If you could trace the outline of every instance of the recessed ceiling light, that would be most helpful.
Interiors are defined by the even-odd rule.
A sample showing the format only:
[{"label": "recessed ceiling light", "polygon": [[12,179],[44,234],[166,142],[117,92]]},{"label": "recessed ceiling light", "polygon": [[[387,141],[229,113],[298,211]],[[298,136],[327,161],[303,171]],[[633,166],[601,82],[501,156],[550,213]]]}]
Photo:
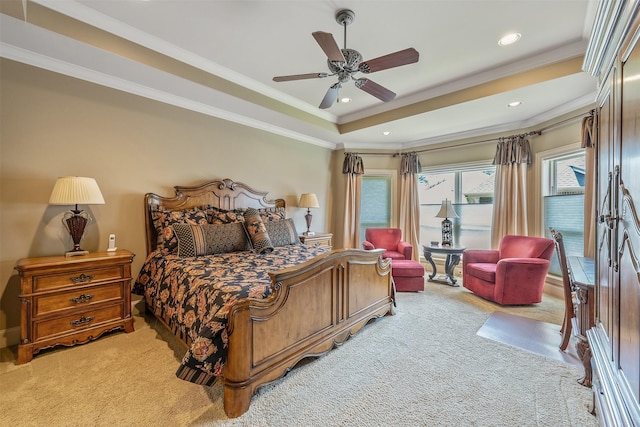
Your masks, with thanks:
[{"label": "recessed ceiling light", "polygon": [[506,35],[499,39],[498,43],[500,46],[504,46],[512,44],[519,40],[521,38],[521,34],[519,33],[511,33]]},{"label": "recessed ceiling light", "polygon": [[391,134],[391,132],[389,131],[384,131],[382,134],[385,136],[387,136]]},{"label": "recessed ceiling light", "polygon": [[507,107],[516,107],[522,105],[522,101],[514,101],[507,104]]},{"label": "recessed ceiling light", "polygon": [[345,97],[346,98],[342,98],[341,97],[340,102],[344,103],[348,103],[351,102],[351,98]]}]

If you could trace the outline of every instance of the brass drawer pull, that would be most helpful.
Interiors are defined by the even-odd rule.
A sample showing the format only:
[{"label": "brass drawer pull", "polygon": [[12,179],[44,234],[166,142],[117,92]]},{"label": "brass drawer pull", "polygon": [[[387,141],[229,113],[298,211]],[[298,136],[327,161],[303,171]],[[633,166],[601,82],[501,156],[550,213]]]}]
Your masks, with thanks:
[{"label": "brass drawer pull", "polygon": [[85,283],[89,283],[93,278],[95,276],[91,275],[86,275],[83,273],[78,276],[74,277],[71,277],[70,280],[75,284]]},{"label": "brass drawer pull", "polygon": [[69,299],[73,302],[77,304],[85,303],[89,302],[93,297],[94,299],[94,295],[90,294],[88,295],[84,294],[80,294],[82,295]]},{"label": "brass drawer pull", "polygon": [[92,316],[88,317],[82,316],[80,319],[74,320],[69,323],[73,326],[81,326],[89,323],[95,318]]}]

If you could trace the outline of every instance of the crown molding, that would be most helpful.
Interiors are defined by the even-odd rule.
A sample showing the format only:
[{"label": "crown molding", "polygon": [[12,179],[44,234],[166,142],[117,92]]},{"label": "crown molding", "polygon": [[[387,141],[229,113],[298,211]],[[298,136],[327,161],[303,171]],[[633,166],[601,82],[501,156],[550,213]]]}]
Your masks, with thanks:
[{"label": "crown molding", "polygon": [[[96,84],[225,120],[325,148],[335,149],[336,143],[331,141],[331,134],[325,131],[326,139],[312,136],[323,133],[317,128],[251,103],[174,76],[144,65],[89,46],[0,13],[1,38],[0,45],[0,56],[12,60]],[[99,71],[91,67],[96,64],[101,65],[104,71]],[[253,117],[264,117],[263,121]],[[171,93],[164,88],[172,88]],[[218,107],[214,102],[225,107]]]},{"label": "crown molding", "polygon": [[226,80],[287,104],[295,108],[325,120],[335,123],[337,119],[336,115],[328,111],[319,109],[282,92],[247,77],[217,63],[187,51],[179,47],[103,14],[78,2],[71,1],[31,0],[32,2],[110,33],[128,41],[142,46],[195,67]]},{"label": "crown molding", "polygon": [[640,10],[640,1],[636,0],[601,0],[597,9],[595,21],[592,31],[589,44],[587,48],[583,65],[583,70],[597,77],[602,76],[607,74],[607,70],[611,68],[615,62],[617,53],[621,50],[621,44],[629,32],[633,30],[631,23]]}]

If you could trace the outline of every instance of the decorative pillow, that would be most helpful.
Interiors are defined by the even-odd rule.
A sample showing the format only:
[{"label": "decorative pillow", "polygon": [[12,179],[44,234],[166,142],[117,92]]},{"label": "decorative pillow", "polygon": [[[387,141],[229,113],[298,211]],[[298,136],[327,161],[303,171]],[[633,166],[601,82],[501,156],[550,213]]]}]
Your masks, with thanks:
[{"label": "decorative pillow", "polygon": [[207,215],[202,209],[196,208],[191,209],[172,211],[171,210],[157,209],[152,212],[152,219],[157,235],[157,242],[156,247],[166,253],[172,254],[177,252],[178,246],[178,241],[172,229],[171,225],[176,224],[207,224]]},{"label": "decorative pillow", "polygon": [[224,224],[237,222],[241,222],[244,220],[243,215],[244,209],[227,210],[212,206],[208,206],[206,210],[208,222],[211,224]]},{"label": "decorative pillow", "polygon": [[260,215],[256,209],[252,208],[248,208],[244,214],[244,220],[243,224],[249,238],[255,251],[260,254],[264,254],[269,253],[273,250],[273,246]]},{"label": "decorative pillow", "polygon": [[191,257],[249,250],[250,248],[242,223],[237,222],[226,224],[207,224],[201,225],[179,224],[171,225],[178,240],[178,256],[183,257]]},{"label": "decorative pillow", "polygon": [[300,242],[298,234],[296,230],[292,219],[287,219],[283,220],[269,221],[264,223],[265,228],[274,247],[284,246],[294,244],[299,244]]},{"label": "decorative pillow", "polygon": [[282,220],[286,219],[286,211],[284,207],[270,207],[266,208],[259,208],[258,211],[260,215],[263,222],[266,223],[271,221],[275,221]]}]

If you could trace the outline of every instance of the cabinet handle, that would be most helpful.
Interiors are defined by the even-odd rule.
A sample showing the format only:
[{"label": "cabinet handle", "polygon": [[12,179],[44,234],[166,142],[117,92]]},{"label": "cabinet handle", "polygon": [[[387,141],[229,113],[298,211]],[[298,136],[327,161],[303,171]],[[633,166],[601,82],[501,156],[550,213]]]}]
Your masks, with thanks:
[{"label": "cabinet handle", "polygon": [[80,319],[74,320],[69,323],[73,326],[81,326],[89,323],[95,318],[92,316],[88,317],[82,316]]},{"label": "cabinet handle", "polygon": [[90,302],[89,301],[95,296],[91,294],[88,295],[84,294],[80,294],[82,295],[69,299],[73,302],[77,304]]},{"label": "cabinet handle", "polygon": [[69,278],[74,284],[87,283],[88,283],[93,279],[94,275],[86,275],[83,273],[78,276]]}]

